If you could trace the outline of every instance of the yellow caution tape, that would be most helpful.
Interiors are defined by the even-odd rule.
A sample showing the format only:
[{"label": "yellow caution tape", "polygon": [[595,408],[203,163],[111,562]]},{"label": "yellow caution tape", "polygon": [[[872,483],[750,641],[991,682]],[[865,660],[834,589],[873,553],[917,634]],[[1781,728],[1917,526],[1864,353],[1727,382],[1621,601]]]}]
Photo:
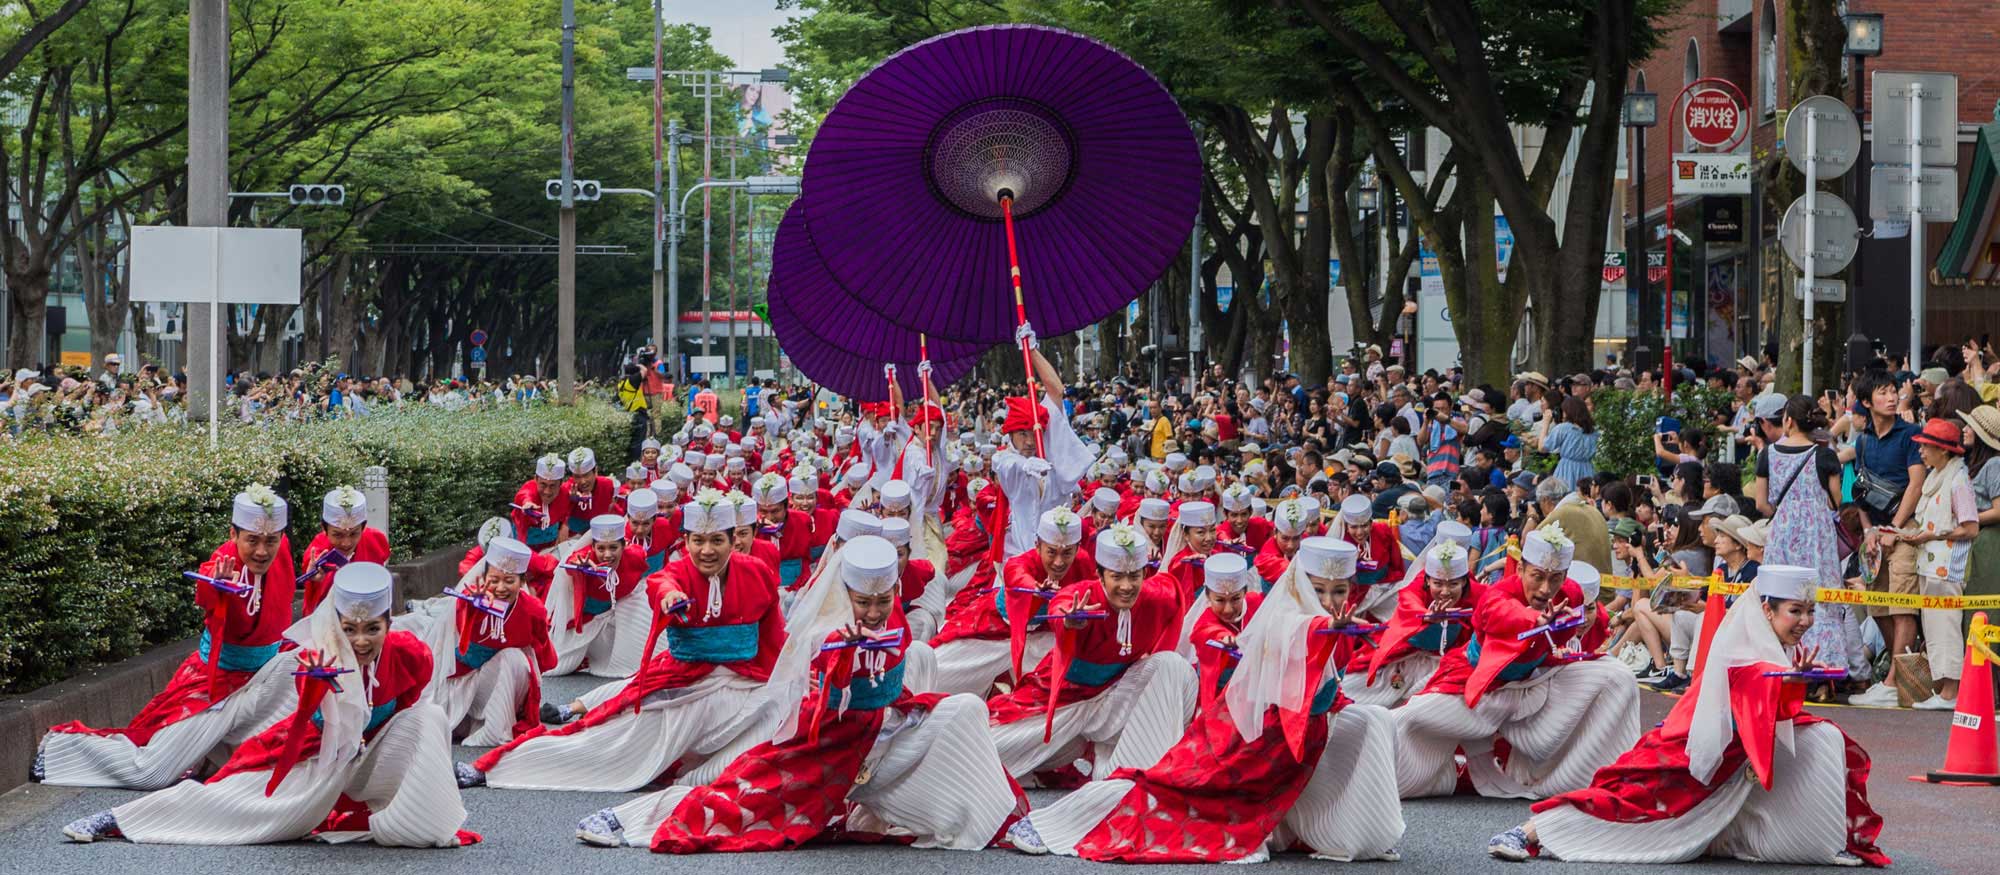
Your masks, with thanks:
[{"label": "yellow caution tape", "polygon": [[[1822,603],[1938,610],[1963,610],[2000,609],[2000,595],[1968,596],[1945,596],[1853,590],[1842,588],[1820,588],[1815,591],[1815,600]],[[1750,584],[1723,582],[1718,574],[1703,576],[1663,574],[1652,578],[1614,575],[1603,575],[1601,585],[1605,590],[1624,589],[1643,591],[1666,589],[1697,591],[1705,589],[1726,595],[1739,595],[1748,590]],[[1993,643],[2000,644],[2000,626],[1988,626],[1994,630]]]}]

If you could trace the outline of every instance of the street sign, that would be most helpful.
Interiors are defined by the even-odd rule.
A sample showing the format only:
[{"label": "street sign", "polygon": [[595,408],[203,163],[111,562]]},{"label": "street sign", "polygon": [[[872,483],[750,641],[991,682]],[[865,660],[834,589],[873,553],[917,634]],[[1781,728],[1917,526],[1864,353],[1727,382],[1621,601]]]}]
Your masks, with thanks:
[{"label": "street sign", "polygon": [[[1823,278],[1812,281],[1810,285],[1813,291],[1815,301],[1826,303],[1841,303],[1847,300],[1847,285],[1844,280]],[[1793,277],[1792,295],[1795,299],[1804,300],[1804,290],[1808,284],[1802,277]]]},{"label": "street sign", "polygon": [[1724,195],[1746,195],[1751,193],[1751,163],[1748,155],[1732,153],[1678,153],[1673,156],[1672,188],[1675,194]]},{"label": "street sign", "polygon": [[1893,159],[1906,165],[1911,139],[1909,134],[1913,92],[1921,89],[1922,109],[1918,122],[1922,164],[1926,166],[1955,166],[1958,159],[1958,76],[1946,73],[1904,73],[1872,72],[1871,106],[1872,127],[1875,132],[1874,154],[1880,159]]},{"label": "street sign", "polygon": [[[1870,167],[1870,217],[1877,220],[1896,219],[1906,220],[1912,211],[1911,171],[1907,164],[1877,164]],[[1959,210],[1957,173],[1955,167],[1925,167],[1921,172],[1921,215],[1929,222],[1953,222]]]},{"label": "street sign", "polygon": [[470,353],[470,361],[475,364],[483,364],[486,360],[486,351],[483,347],[475,346]]},{"label": "street sign", "polygon": [[472,346],[479,347],[485,346],[489,339],[488,333],[483,329],[475,329],[468,338]]},{"label": "street sign", "polygon": [[1802,195],[1791,204],[1780,223],[1779,238],[1785,253],[1792,263],[1804,270],[1808,247],[1814,260],[1814,272],[1821,276],[1838,272],[1846,267],[1855,255],[1858,243],[1858,223],[1854,212],[1839,196],[1829,192],[1813,192],[1813,240],[1807,245],[1807,195]]},{"label": "street sign", "polygon": [[300,299],[303,232],[297,228],[276,229],[141,226],[131,229],[131,301],[206,302],[297,305]]},{"label": "street sign", "polygon": [[689,356],[689,371],[707,376],[722,373],[725,368],[725,356],[721,355]]},{"label": "street sign", "polygon": [[1688,96],[1682,110],[1684,130],[1689,138],[1701,146],[1714,149],[1726,148],[1738,138],[1738,133],[1744,121],[1743,112],[1733,96],[1719,88],[1704,88]]},{"label": "street sign", "polygon": [[[1827,179],[1843,176],[1858,160],[1862,139],[1860,127],[1852,111],[1839,99],[1823,95],[1806,98],[1793,108],[1786,118],[1784,133],[1786,154],[1792,165],[1802,173],[1807,173],[1807,160],[1816,153],[1818,178]],[[1814,122],[1818,129],[1808,134],[1807,125]]]}]

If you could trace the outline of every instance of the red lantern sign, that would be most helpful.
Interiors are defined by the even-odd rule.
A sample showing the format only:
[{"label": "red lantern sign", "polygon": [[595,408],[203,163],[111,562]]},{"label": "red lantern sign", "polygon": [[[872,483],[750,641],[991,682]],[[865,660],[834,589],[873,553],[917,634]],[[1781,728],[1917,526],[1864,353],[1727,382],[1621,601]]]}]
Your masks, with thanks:
[{"label": "red lantern sign", "polygon": [[1716,149],[1727,149],[1737,141],[1744,122],[1744,114],[1741,107],[1729,93],[1717,88],[1705,88],[1689,95],[1683,105],[1683,126],[1688,137],[1701,147]]}]

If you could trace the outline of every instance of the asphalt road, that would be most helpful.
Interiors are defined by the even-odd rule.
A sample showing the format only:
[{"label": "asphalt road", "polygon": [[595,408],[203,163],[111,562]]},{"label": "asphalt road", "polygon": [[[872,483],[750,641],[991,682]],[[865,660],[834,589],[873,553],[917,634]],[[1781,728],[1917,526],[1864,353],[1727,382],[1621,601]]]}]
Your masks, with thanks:
[{"label": "asphalt road", "polygon": [[[760,855],[708,855],[698,860],[662,857],[636,849],[600,849],[583,846],[572,839],[576,819],[626,798],[625,794],[533,792],[478,789],[467,791],[468,828],[484,834],[483,844],[456,850],[384,849],[366,845],[327,846],[313,843],[244,847],[139,846],[117,840],[78,846],[64,842],[59,828],[71,819],[119,804],[137,793],[28,786],[0,796],[0,871],[52,875],[139,872],[294,872],[340,868],[381,873],[507,873],[588,869],[595,875],[701,866],[704,875],[895,872],[899,875],[999,875],[1111,868],[1074,859],[1034,858],[1003,850],[964,853],[875,846],[839,846]],[[1869,783],[1871,799],[1888,821],[1881,841],[1901,873],[1963,873],[1991,871],[1990,848],[2000,805],[2000,789],[1938,787],[1908,782],[1907,777],[1940,763],[1949,714],[1830,707],[1819,712],[1839,723],[1871,752],[1875,766]],[[1483,853],[1486,839],[1526,818],[1526,802],[1458,798],[1406,801],[1402,864],[1366,864],[1371,871],[1446,872],[1519,872],[1527,867],[1492,860]],[[1262,871],[1323,871],[1327,865],[1300,855],[1281,855]],[[1704,872],[1779,872],[1779,867],[1706,860],[1694,866]],[[553,679],[544,685],[551,700],[588,689],[589,680]],[[1662,718],[1672,700],[1649,693],[1642,698],[1647,723]],[[1590,872],[1660,872],[1662,867],[1589,866]],[[1147,871],[1215,871],[1201,867],[1172,866]],[[1053,791],[1030,793],[1037,804],[1055,799]],[[460,760],[478,752],[460,748]]]}]

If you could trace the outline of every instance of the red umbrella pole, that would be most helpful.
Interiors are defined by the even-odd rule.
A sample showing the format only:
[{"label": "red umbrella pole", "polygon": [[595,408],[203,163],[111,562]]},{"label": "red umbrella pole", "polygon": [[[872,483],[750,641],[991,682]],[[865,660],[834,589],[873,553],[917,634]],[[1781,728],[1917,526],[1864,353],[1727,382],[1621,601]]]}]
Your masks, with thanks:
[{"label": "red umbrella pole", "polygon": [[[1012,193],[1003,191],[999,200],[1002,209],[1007,241],[1017,321],[1017,327],[1026,324],[1026,320],[1012,207],[1013,201]],[[1028,346],[1024,339],[1020,344],[1030,406],[1039,406],[1040,399]],[[1038,417],[1031,416],[1034,432],[1037,456],[1045,456],[1042,429]]]}]

